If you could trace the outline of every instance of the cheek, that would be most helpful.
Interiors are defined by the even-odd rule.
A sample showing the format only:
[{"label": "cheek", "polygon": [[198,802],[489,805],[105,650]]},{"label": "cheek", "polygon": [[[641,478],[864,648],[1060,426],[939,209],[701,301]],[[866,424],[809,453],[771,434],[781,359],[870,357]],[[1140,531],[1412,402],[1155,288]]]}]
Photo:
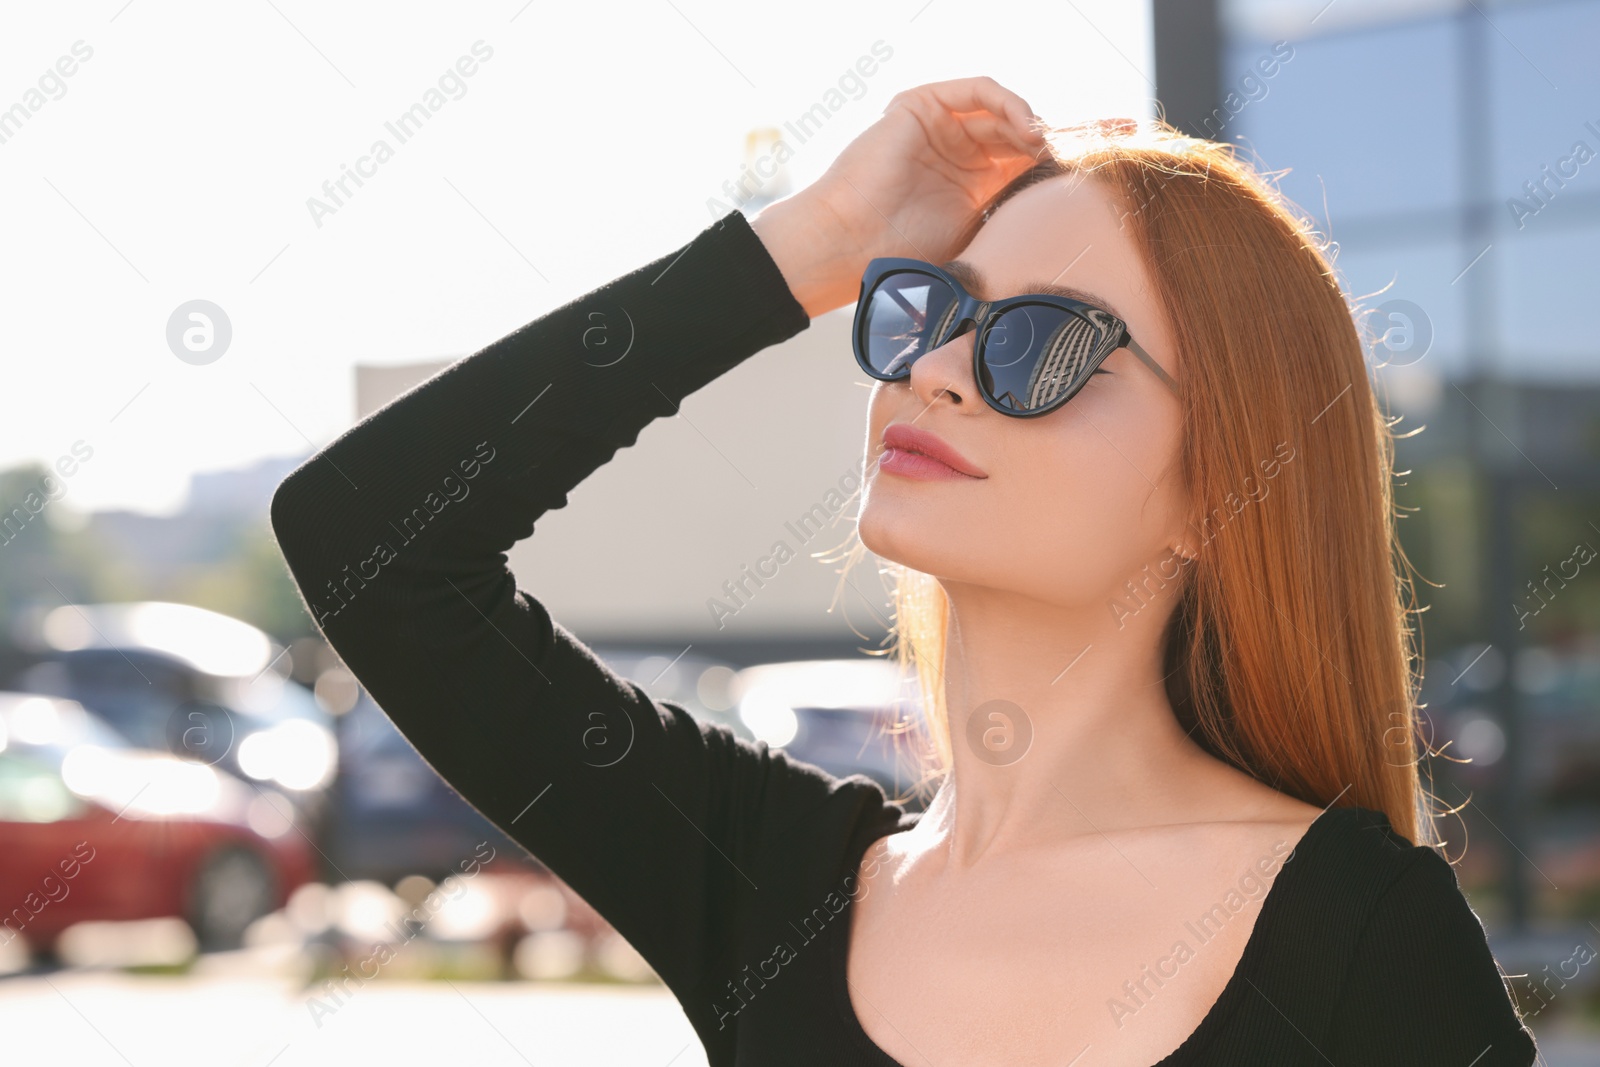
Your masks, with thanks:
[{"label": "cheek", "polygon": [[1000,427],[999,446],[987,457],[991,478],[976,486],[909,483],[887,476],[868,485],[859,523],[862,543],[882,558],[949,580],[1026,593],[1054,604],[1090,604],[1110,597],[1157,555],[1181,526],[1181,506],[1174,493],[1177,472],[1162,476],[1176,442],[1176,427],[1142,412],[1118,411],[1109,403],[1084,403],[1081,408],[1039,421]]},{"label": "cheek", "polygon": [[994,507],[977,517],[986,527],[983,540],[989,545],[994,584],[1030,592],[1052,603],[1081,604],[1105,598],[1107,590],[1121,587],[1124,575],[1141,567],[1152,532],[1146,526],[1157,509],[1147,506],[1151,486],[1128,464],[1130,459],[1143,465],[1143,459],[1132,454],[1134,444],[1105,419],[1093,414],[1093,424],[1080,413],[1068,413],[1046,433],[1034,434],[1006,457],[1004,484],[995,486]]},{"label": "cheek", "polygon": [[892,415],[892,405],[888,402],[886,386],[890,383],[874,381],[870,392],[866,410],[866,455],[870,458],[876,454],[884,430]]},{"label": "cheek", "polygon": [[1183,508],[1175,452],[1179,436],[1175,411],[1131,403],[1111,403],[1109,394],[1103,403],[1088,403],[1069,413],[1036,452],[1045,459],[1034,464],[1048,483],[1027,486],[1025,476],[1012,479],[1007,505],[1010,513],[1031,515],[1018,531],[1010,551],[1036,574],[1051,575],[1063,601],[1086,601],[1119,589],[1156,556],[1161,556],[1182,527]]}]

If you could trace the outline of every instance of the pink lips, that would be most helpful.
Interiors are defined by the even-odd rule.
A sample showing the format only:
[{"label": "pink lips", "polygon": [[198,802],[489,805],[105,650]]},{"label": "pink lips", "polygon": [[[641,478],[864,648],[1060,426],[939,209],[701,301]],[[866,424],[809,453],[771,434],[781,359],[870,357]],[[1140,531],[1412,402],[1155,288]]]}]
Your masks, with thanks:
[{"label": "pink lips", "polygon": [[906,423],[894,423],[887,427],[883,436],[885,450],[879,461],[879,470],[916,479],[987,478],[986,474],[940,438],[930,432],[918,429]]}]

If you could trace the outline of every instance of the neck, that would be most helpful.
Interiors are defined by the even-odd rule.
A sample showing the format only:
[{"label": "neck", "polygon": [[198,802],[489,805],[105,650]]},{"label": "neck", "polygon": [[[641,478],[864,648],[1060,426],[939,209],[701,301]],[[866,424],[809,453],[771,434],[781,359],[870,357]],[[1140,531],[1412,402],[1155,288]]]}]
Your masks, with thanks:
[{"label": "neck", "polygon": [[1163,683],[1161,636],[1173,604],[1153,604],[1120,624],[1104,607],[1064,607],[997,590],[946,583],[951,611],[943,673],[952,753],[952,770],[920,821],[919,830],[939,841],[953,867],[968,867],[986,855],[1036,849],[1076,836],[1202,817],[1219,777],[1236,774],[1189,739],[1175,717]]}]

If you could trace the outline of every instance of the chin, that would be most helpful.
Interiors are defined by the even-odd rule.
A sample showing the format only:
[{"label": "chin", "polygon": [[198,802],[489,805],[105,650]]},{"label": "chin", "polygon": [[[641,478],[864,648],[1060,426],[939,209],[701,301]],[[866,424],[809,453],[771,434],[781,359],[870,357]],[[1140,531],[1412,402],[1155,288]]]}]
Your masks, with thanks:
[{"label": "chin", "polygon": [[933,510],[914,501],[896,498],[894,491],[885,492],[874,482],[858,517],[858,534],[864,546],[880,559],[927,573],[934,573],[941,568],[937,560],[948,551],[951,524]]}]

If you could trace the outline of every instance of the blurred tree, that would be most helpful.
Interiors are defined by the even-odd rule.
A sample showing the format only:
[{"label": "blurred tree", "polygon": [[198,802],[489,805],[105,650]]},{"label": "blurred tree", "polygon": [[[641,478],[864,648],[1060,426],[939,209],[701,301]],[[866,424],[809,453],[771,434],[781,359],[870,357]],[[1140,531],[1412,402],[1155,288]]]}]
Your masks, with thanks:
[{"label": "blurred tree", "polygon": [[247,621],[286,643],[300,637],[317,635],[315,628],[301,601],[265,515],[258,520],[240,524],[230,530],[233,545],[223,558],[184,571],[163,598],[200,606]]},{"label": "blurred tree", "polygon": [[[73,511],[59,492],[60,479],[48,483],[49,468],[36,463],[0,472],[0,632],[13,638],[27,638],[15,631],[34,615],[66,603],[164,600],[201,606],[250,622],[284,642],[317,634],[273,537],[266,514],[180,514],[169,519],[141,518],[142,523],[170,523],[185,533],[176,559],[156,559],[148,550],[148,543],[171,539],[159,532],[142,540],[125,538],[126,525],[109,525]],[[57,499],[51,500],[47,489],[57,487]]]},{"label": "blurred tree", "polygon": [[114,586],[110,557],[94,535],[62,510],[68,506],[59,493],[53,501],[48,493],[49,487],[63,484],[44,464],[33,463],[0,472],[0,619],[9,635],[13,626],[33,609],[48,610],[61,604],[101,598]]}]

